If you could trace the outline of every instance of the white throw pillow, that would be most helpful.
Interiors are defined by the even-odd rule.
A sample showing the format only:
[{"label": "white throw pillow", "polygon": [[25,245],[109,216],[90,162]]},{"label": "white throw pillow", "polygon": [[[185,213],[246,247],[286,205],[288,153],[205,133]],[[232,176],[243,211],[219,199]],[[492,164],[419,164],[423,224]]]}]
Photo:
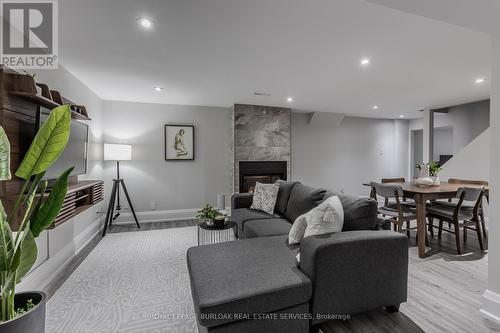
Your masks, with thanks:
[{"label": "white throw pillow", "polygon": [[299,216],[294,222],[289,232],[289,244],[299,244],[302,239],[304,236],[307,226],[307,216],[309,212]]},{"label": "white throw pillow", "polygon": [[279,188],[279,183],[265,184],[257,182],[255,188],[253,196],[252,204],[250,208],[253,209],[263,211],[269,214],[273,214],[277,199],[277,196]]},{"label": "white throw pillow", "polygon": [[293,224],[289,234],[289,244],[298,244],[305,237],[342,231],[344,220],[344,213],[342,205],[338,197],[336,196],[332,196],[319,205],[308,212],[298,217]]}]

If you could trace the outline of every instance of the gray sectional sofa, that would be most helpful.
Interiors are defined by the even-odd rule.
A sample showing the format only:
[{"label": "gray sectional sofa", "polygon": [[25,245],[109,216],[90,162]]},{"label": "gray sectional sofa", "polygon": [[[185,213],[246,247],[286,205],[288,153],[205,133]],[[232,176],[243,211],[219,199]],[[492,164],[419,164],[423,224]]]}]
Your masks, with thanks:
[{"label": "gray sectional sofa", "polygon": [[[193,299],[200,332],[313,332],[322,322],[384,307],[390,311],[397,311],[400,303],[405,302],[407,297],[408,243],[406,236],[389,230],[388,221],[377,217],[377,204],[373,199],[359,198],[341,193],[337,194],[344,208],[344,232],[308,237],[303,239],[300,245],[288,245],[288,233],[295,218],[316,206],[334,193],[293,182],[281,182],[274,214],[272,215],[250,209],[252,194],[237,194],[232,197],[231,219],[238,225],[238,241],[194,247],[188,250],[187,259]],[[301,261],[297,262],[296,255],[300,252]]]}]

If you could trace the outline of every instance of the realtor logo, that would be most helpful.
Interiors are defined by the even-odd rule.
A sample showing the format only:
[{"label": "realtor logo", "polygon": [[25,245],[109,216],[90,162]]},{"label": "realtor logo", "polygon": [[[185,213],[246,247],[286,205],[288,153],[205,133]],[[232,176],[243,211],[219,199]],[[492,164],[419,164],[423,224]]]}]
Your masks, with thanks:
[{"label": "realtor logo", "polygon": [[58,31],[57,0],[42,0],[38,1],[1,1],[1,8],[2,25],[1,42],[1,54],[2,64],[13,69],[54,69],[58,67]]}]

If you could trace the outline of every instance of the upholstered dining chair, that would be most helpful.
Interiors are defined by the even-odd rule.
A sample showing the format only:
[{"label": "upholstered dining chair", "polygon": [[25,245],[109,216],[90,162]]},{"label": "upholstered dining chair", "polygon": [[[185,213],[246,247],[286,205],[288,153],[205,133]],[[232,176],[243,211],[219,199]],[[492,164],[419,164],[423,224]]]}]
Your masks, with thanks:
[{"label": "upholstered dining chair", "polygon": [[[448,179],[448,183],[461,184],[467,184],[483,186],[487,186],[489,185],[488,181],[476,180],[459,179],[455,178]],[[484,238],[487,238],[487,231],[486,227],[484,211],[483,206],[483,200],[481,200],[480,205],[478,211],[478,215],[480,219],[483,235]],[[448,199],[447,201],[442,201],[440,200],[436,203],[448,205],[455,207],[457,203],[457,200]],[[462,208],[465,209],[473,210],[474,205],[470,203],[465,202],[462,204]],[[483,193],[483,196],[489,204],[489,196],[485,193]],[[464,239],[465,241],[468,233],[464,232]]]},{"label": "upholstered dining chair", "polygon": [[[455,234],[457,253],[462,254],[460,234],[460,228],[463,228],[465,234],[467,229],[476,231],[478,238],[481,250],[484,250],[483,238],[478,214],[484,190],[484,188],[471,188],[463,187],[458,189],[456,197],[459,201],[455,203],[445,202],[434,202],[432,206],[427,207],[427,215],[429,219],[429,226],[435,228],[433,221],[434,217],[439,220],[439,225],[438,238],[441,239],[442,231],[446,231]],[[453,225],[454,229],[443,229],[443,220]]]},{"label": "upholstered dining chair", "polygon": [[[393,183],[402,183],[406,182],[405,178],[403,177],[397,177],[395,178],[382,178],[381,181],[382,184]],[[414,201],[413,200],[409,200],[405,197],[403,197],[402,200],[401,204],[405,206],[416,207],[416,205]],[[385,199],[385,204],[386,206],[389,202],[389,200],[387,199]]]},{"label": "upholstered dining chair", "polygon": [[[411,221],[416,219],[416,214],[415,210],[402,204],[403,196],[403,190],[401,185],[387,183],[383,184],[381,183],[371,182],[370,184],[374,198],[377,199],[377,196],[383,197],[385,201],[384,205],[378,208],[379,214],[389,217],[394,224],[394,231],[402,232],[403,223],[405,224],[407,236],[410,237],[410,230],[416,229],[416,227],[411,228]],[[389,198],[394,200],[394,203],[390,202]]]}]

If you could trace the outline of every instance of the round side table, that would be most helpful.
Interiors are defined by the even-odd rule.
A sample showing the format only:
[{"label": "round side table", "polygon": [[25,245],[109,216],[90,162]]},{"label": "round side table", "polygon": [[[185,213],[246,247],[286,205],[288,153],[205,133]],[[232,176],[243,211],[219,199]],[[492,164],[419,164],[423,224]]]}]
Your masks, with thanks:
[{"label": "round side table", "polygon": [[236,222],[227,221],[223,227],[209,227],[205,222],[198,224],[198,245],[204,245],[217,243],[231,241],[236,239],[236,232],[235,234]]}]

